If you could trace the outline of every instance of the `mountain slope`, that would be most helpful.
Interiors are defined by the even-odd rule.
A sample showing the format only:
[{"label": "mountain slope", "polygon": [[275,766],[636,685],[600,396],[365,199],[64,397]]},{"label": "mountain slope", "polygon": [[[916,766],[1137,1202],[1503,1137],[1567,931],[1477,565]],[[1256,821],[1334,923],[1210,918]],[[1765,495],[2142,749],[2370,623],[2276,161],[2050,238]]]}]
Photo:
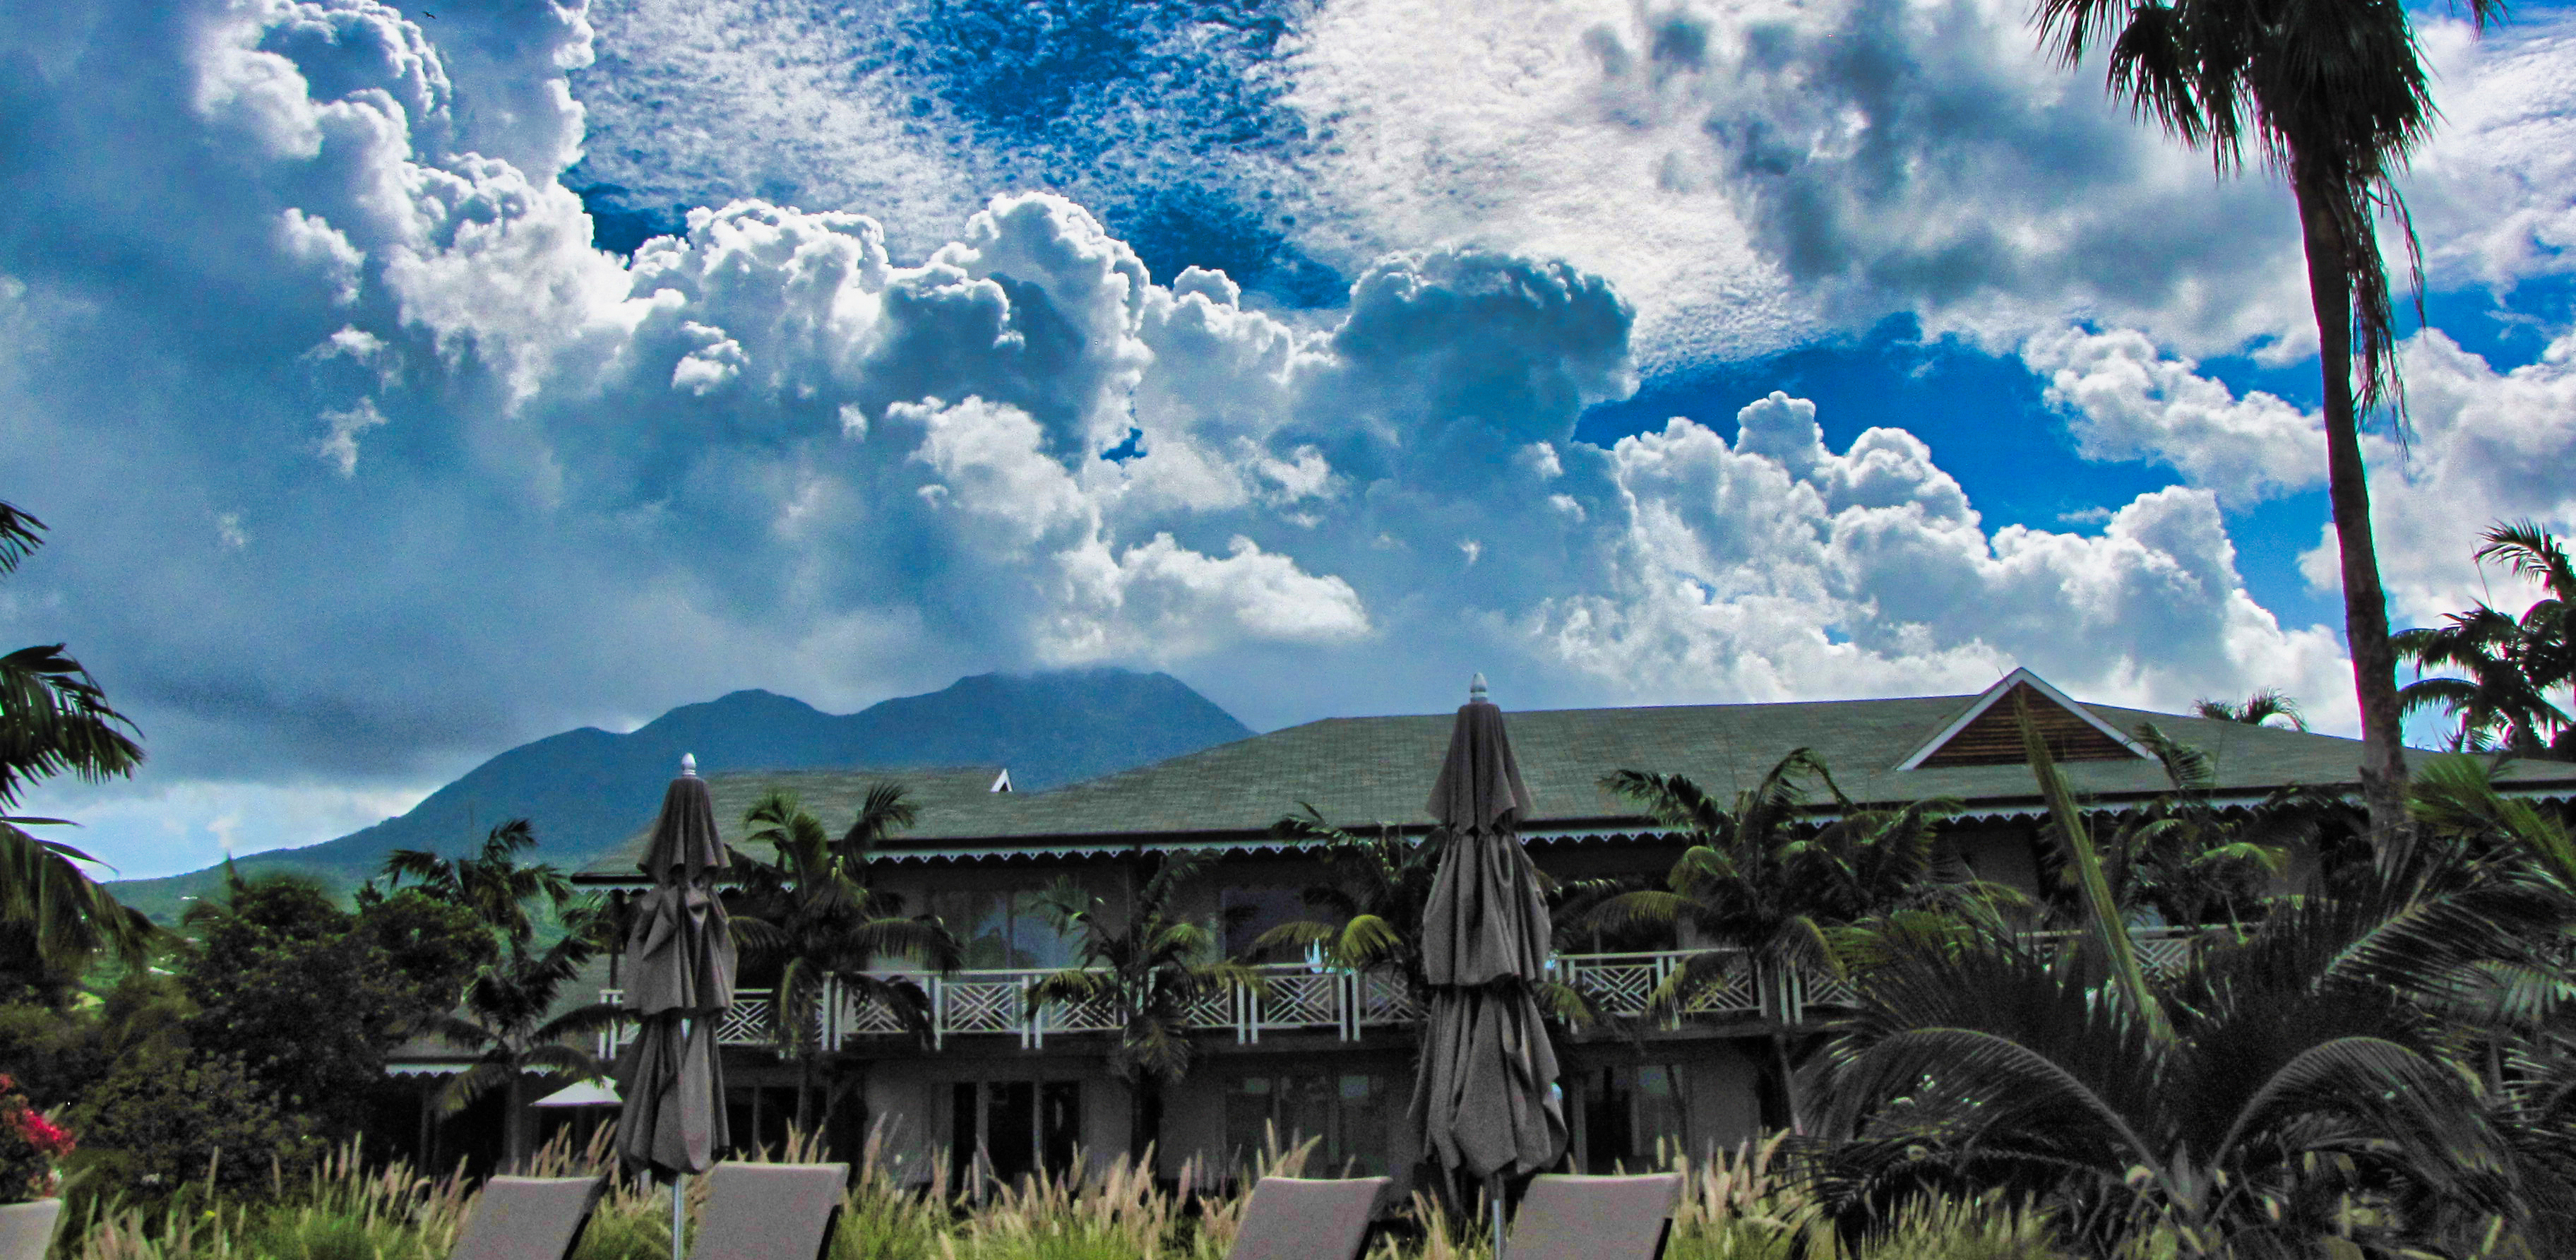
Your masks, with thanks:
[{"label": "mountain slope", "polygon": [[[939,692],[888,700],[852,715],[828,715],[792,698],[752,689],[671,710],[629,734],[583,728],[546,737],[497,755],[397,817],[322,844],[245,856],[236,863],[245,875],[296,870],[343,889],[375,874],[393,849],[413,847],[450,855],[467,850],[490,827],[508,818],[529,817],[541,842],[537,857],[570,869],[648,822],[682,753],[694,753],[703,774],[778,768],[1008,765],[1016,789],[1035,791],[1251,736],[1249,729],[1189,687],[1165,674],[1100,669],[1021,676],[990,674],[964,678]],[[181,908],[182,900],[220,885],[220,869],[112,884],[118,897],[166,922]]]}]

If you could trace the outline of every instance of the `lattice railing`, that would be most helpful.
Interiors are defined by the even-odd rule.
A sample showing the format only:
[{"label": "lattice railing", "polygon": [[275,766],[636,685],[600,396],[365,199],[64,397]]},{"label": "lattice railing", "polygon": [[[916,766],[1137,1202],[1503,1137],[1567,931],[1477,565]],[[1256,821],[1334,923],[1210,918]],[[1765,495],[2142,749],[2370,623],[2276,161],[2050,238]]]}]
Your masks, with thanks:
[{"label": "lattice railing", "polygon": [[[1257,1042],[1265,1031],[1334,1029],[1342,1040],[1360,1040],[1368,1028],[1410,1025],[1423,1015],[1402,976],[1385,972],[1355,973],[1300,964],[1278,964],[1255,968],[1262,982],[1259,992],[1224,990],[1199,999],[1186,1015],[1190,1027],[1211,1032],[1231,1030],[1240,1042]],[[1045,969],[962,970],[947,974],[895,973],[918,984],[929,998],[930,1032],[936,1044],[952,1036],[1016,1036],[1033,1048],[1050,1036],[1094,1035],[1118,1030],[1119,1010],[1109,997],[1074,1003],[1032,1003],[1028,994]],[[1613,1015],[1645,1016],[1658,989],[1693,957],[1715,958],[1715,974],[1686,993],[1675,1019],[1736,1019],[1781,1007],[1766,1004],[1754,968],[1740,951],[1677,951],[1562,955],[1550,961],[1553,977],[1578,988]],[[903,1034],[907,1030],[892,1010],[835,982],[827,985],[804,1031],[830,1046],[853,1037]],[[719,1037],[727,1045],[775,1045],[779,1039],[774,1008],[767,990],[741,990],[720,1024]],[[2171,975],[2187,964],[2199,930],[2151,929],[2135,932],[2142,964],[2159,975]],[[1846,1007],[1858,999],[1854,983],[1821,970],[1802,972],[1786,996],[1789,1010]],[[600,1034],[599,1053],[609,1056],[632,1035],[631,1026]],[[605,989],[600,1000],[615,1003],[622,994]]]}]

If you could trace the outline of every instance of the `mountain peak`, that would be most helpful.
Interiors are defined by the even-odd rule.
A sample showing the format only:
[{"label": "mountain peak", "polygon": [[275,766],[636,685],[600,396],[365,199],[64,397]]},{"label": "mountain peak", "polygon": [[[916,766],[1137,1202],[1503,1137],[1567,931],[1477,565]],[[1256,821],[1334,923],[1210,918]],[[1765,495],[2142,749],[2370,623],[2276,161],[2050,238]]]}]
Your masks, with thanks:
[{"label": "mountain peak", "polygon": [[[1171,675],[1102,667],[1031,674],[990,673],[960,678],[941,691],[891,699],[850,715],[828,715],[798,699],[759,689],[738,690],[710,700],[678,706],[623,735],[589,729],[550,736],[501,753],[444,787],[398,818],[308,848],[265,852],[238,860],[243,871],[298,870],[345,888],[374,875],[395,847],[459,854],[480,841],[476,831],[517,816],[532,820],[543,860],[571,868],[648,822],[682,753],[694,754],[704,775],[763,770],[1008,765],[1015,789],[1036,790],[1169,758],[1253,734],[1233,717]],[[117,884],[118,896],[160,918],[176,912],[180,897],[214,885],[214,871]]]}]

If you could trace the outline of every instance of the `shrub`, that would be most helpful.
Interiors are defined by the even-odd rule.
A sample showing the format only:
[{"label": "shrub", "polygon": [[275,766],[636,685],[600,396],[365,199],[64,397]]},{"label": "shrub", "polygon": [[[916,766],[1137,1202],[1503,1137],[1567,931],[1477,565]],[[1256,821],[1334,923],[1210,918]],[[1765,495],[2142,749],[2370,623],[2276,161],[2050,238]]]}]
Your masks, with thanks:
[{"label": "shrub", "polygon": [[238,1058],[163,1046],[128,1055],[80,1108],[80,1119],[94,1146],[106,1149],[115,1179],[148,1191],[170,1192],[193,1180],[207,1180],[216,1191],[256,1195],[273,1188],[278,1178],[302,1178],[322,1151],[309,1118],[283,1114],[274,1099],[251,1081]]},{"label": "shrub", "polygon": [[57,1164],[75,1145],[70,1133],[30,1106],[11,1077],[0,1073],[0,1204],[50,1197],[58,1187]]}]

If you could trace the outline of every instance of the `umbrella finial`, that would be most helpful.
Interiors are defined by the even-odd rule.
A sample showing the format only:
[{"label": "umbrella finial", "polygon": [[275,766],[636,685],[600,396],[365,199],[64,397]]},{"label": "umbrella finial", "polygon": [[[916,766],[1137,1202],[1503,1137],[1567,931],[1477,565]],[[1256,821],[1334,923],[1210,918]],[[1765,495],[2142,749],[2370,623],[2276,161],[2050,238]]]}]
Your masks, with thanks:
[{"label": "umbrella finial", "polygon": [[693,753],[684,753],[681,762],[680,773],[682,777],[696,777],[696,760]]},{"label": "umbrella finial", "polygon": [[1488,698],[1488,688],[1486,678],[1480,671],[1473,675],[1469,691],[1469,703],[1487,702]]}]

